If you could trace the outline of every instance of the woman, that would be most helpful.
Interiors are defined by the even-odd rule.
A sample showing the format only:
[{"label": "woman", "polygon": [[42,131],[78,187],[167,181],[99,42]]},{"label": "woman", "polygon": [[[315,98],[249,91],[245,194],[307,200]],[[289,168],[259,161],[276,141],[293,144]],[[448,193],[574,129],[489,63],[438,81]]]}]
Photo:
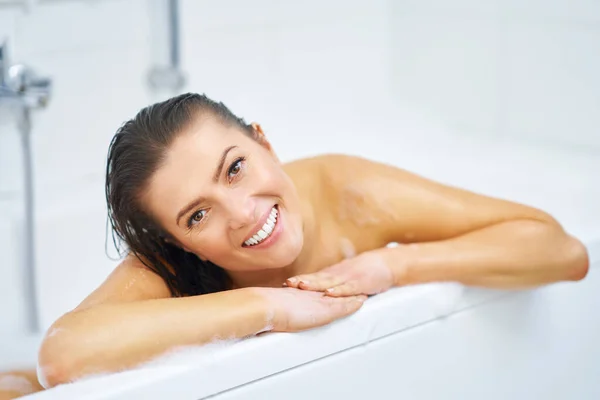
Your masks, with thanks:
[{"label": "woman", "polygon": [[[85,375],[131,368],[176,347],[206,343],[217,338],[245,337],[265,331],[297,331],[323,325],[357,311],[367,297],[392,287],[438,281],[452,281],[489,288],[522,288],[584,278],[588,268],[587,251],[580,241],[568,235],[550,215],[537,209],[439,184],[394,167],[351,156],[325,155],[281,165],[258,123],[248,125],[222,105],[198,94],[185,94],[146,108],[120,128],[110,145],[106,178],[106,194],[113,231],[126,246],[128,255],[102,285],[73,310],[56,321],[47,334],[40,351],[38,375],[43,386],[50,387]],[[401,246],[385,247],[393,241]]]}]

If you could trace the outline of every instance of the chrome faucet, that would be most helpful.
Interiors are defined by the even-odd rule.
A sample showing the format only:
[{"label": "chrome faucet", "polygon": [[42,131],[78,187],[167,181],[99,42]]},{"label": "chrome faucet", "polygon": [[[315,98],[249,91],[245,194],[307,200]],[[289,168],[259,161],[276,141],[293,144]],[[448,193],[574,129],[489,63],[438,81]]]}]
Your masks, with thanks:
[{"label": "chrome faucet", "polygon": [[51,79],[37,76],[32,69],[22,64],[11,65],[8,55],[8,45],[6,40],[0,44],[0,108],[7,108],[15,115],[19,133],[21,137],[22,151],[23,152],[25,217],[24,237],[25,259],[25,277],[24,288],[26,292],[28,315],[28,324],[31,331],[35,333],[39,332],[39,320],[37,295],[38,287],[36,282],[35,259],[35,237],[33,163],[31,149],[31,111],[35,109],[44,108],[49,102],[52,90]]},{"label": "chrome faucet", "polygon": [[39,77],[32,69],[25,65],[21,64],[11,65],[9,58],[7,41],[3,41],[0,45],[0,106],[4,103],[9,103],[31,109],[43,108],[48,104],[52,90],[51,80],[43,77]]}]

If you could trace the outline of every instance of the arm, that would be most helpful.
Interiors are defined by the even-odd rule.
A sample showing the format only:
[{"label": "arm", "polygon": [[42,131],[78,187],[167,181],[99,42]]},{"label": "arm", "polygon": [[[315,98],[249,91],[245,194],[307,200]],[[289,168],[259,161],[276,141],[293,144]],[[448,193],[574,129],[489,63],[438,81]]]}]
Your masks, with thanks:
[{"label": "arm", "polygon": [[355,296],[337,299],[326,297],[316,292],[307,292],[296,289],[257,287],[239,289],[205,295],[180,298],[170,298],[170,292],[161,278],[147,269],[135,258],[129,257],[111,274],[103,284],[72,312],[68,313],[55,322],[49,330],[41,346],[38,363],[38,378],[45,388],[69,382],[90,374],[109,373],[134,367],[178,347],[205,344],[215,340],[241,338],[251,336],[264,331],[298,331],[321,326],[351,314],[361,308],[365,296]]},{"label": "arm", "polygon": [[[315,274],[288,279],[287,286],[313,290],[329,290],[328,294],[340,296],[358,293],[373,294],[395,285],[402,285],[441,281],[454,281],[469,285],[496,288],[518,288],[536,286],[559,281],[580,280],[586,276],[589,266],[587,250],[579,240],[567,234],[556,220],[541,210],[520,204],[478,194],[438,183],[394,167],[355,157],[335,156],[328,161],[336,165],[335,174],[331,174],[331,187],[340,188],[336,203],[341,207],[340,213],[346,218],[339,220],[343,232],[358,232],[352,239],[358,248],[369,240],[371,248],[353,259],[346,260]],[[381,248],[391,242],[405,244],[394,248]]]},{"label": "arm", "polygon": [[382,178],[389,190],[384,194],[384,199],[390,206],[387,211],[379,210],[379,215],[390,212],[392,216],[383,222],[378,229],[385,242],[408,242],[421,239],[423,243],[385,249],[385,258],[393,273],[395,285],[400,285],[438,281],[453,281],[475,286],[509,289],[537,286],[560,281],[580,280],[586,276],[589,266],[589,262],[586,248],[579,240],[567,234],[553,217],[539,209],[508,201],[482,195],[434,182],[402,170],[379,164],[372,167]]},{"label": "arm", "polygon": [[71,381],[89,374],[112,372],[133,367],[163,353],[176,346],[199,345],[220,338],[237,338],[253,335],[266,328],[268,316],[267,302],[253,289],[242,289],[199,296],[179,298],[169,298],[170,294],[162,279],[144,267],[135,258],[128,258],[109,277],[106,281],[79,306],[56,321],[49,330],[42,344],[39,355],[39,377],[44,386],[53,386]]},{"label": "arm", "polygon": [[574,281],[583,279],[586,275],[589,267],[586,249],[578,240],[565,234],[557,225],[547,222],[527,220],[517,220],[496,224],[467,233],[455,238],[387,249],[383,250],[386,263],[392,271],[394,285],[416,284],[438,281],[453,281],[473,286],[506,289],[515,289],[538,286],[560,281]]}]

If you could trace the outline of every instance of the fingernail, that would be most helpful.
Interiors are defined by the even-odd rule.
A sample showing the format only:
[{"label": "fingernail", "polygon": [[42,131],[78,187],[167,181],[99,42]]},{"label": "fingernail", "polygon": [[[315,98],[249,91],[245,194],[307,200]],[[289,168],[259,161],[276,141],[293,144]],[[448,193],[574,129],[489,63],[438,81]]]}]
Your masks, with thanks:
[{"label": "fingernail", "polygon": [[296,283],[297,279],[293,277],[291,278],[289,278],[288,281],[293,284]]},{"label": "fingernail", "polygon": [[288,286],[286,282],[283,282],[282,286],[287,287]]},{"label": "fingernail", "polygon": [[332,293],[334,292],[334,288],[329,288],[325,290],[327,291],[325,292]]},{"label": "fingernail", "polygon": [[309,281],[301,280],[300,283],[301,284],[305,285],[309,285]]}]

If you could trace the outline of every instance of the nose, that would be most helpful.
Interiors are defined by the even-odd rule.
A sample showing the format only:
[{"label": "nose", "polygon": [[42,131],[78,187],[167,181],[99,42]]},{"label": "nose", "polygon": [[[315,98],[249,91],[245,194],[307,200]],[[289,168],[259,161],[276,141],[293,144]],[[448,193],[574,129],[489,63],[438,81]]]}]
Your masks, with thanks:
[{"label": "nose", "polygon": [[230,196],[225,203],[229,219],[229,227],[234,230],[239,229],[254,223],[256,220],[256,203],[248,196],[237,198]]}]

